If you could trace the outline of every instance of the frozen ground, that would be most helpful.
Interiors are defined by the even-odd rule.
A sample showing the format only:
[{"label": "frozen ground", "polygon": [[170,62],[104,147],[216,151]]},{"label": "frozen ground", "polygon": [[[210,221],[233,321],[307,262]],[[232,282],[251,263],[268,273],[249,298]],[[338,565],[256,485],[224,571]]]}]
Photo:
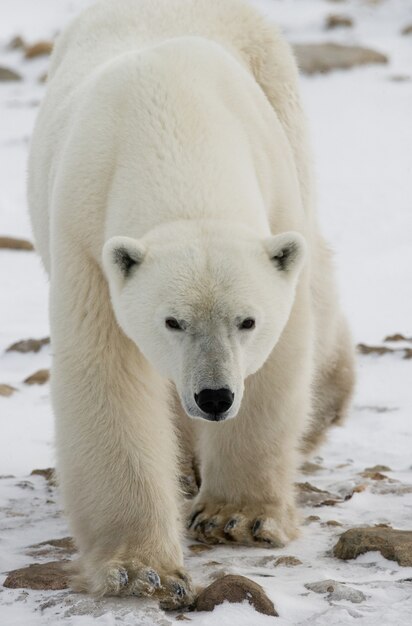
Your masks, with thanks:
[{"label": "frozen ground", "polygon": [[[368,45],[388,55],[390,64],[302,79],[302,90],[311,126],[319,186],[319,211],[323,227],[335,251],[342,298],[357,342],[380,344],[386,335],[398,332],[412,336],[412,157],[412,36],[400,36],[401,29],[412,22],[412,4],[406,0],[328,2],[323,0],[264,0],[257,3],[283,27],[289,39],[296,42],[332,41]],[[412,621],[412,584],[412,568],[401,567],[373,552],[346,563],[333,558],[330,551],[342,530],[361,524],[388,523],[399,529],[412,528],[412,399],[411,384],[412,362],[392,353],[382,356],[358,356],[359,381],[353,409],[345,427],[333,430],[316,460],[321,468],[301,479],[334,493],[347,493],[358,483],[366,484],[366,488],[343,503],[330,507],[304,507],[302,516],[317,515],[319,519],[302,526],[301,537],[273,555],[293,555],[303,563],[294,567],[278,566],[260,560],[271,553],[265,550],[217,547],[197,555],[187,548],[187,564],[197,582],[207,583],[216,571],[241,573],[259,582],[277,605],[279,626],[305,624],[316,626],[355,623],[361,626],[407,625]],[[0,380],[19,389],[11,397],[0,397],[0,547],[0,573],[46,558],[26,555],[27,545],[67,535],[65,523],[58,513],[57,494],[49,490],[42,476],[28,476],[32,469],[54,465],[53,428],[48,386],[27,386],[21,382],[30,374],[51,364],[48,346],[36,354],[4,353],[8,345],[22,338],[47,336],[47,282],[34,252],[0,250]],[[20,51],[8,51],[6,45],[13,36],[20,34],[29,42],[51,38],[89,0],[2,0],[0,7],[0,66],[12,67],[23,75],[23,82],[0,83],[0,234],[31,238],[25,198],[25,167],[28,141],[44,86],[38,80],[48,67],[45,57],[25,62]],[[66,624],[71,626],[124,624],[149,626],[177,624],[176,615],[162,613],[154,604],[131,600],[97,602],[65,591],[29,592],[0,588],[0,623],[9,626]],[[188,614],[196,626],[264,626],[275,621],[243,605],[222,605],[211,614]],[[326,579],[346,582],[365,593],[366,599],[359,604],[333,600],[307,590],[303,584]],[[324,32],[325,15],[342,12],[353,17],[355,28]],[[392,468],[384,474],[400,482],[375,481],[358,476],[365,468],[379,464]],[[339,522],[342,526],[325,525],[328,520]]]}]

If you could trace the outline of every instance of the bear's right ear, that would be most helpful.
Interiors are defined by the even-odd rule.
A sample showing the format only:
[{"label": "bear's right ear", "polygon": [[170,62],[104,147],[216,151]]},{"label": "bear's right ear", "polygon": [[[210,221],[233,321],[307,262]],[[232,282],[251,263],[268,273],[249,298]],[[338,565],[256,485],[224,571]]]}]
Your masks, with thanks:
[{"label": "bear's right ear", "polygon": [[130,277],[134,269],[143,261],[145,254],[145,247],[137,240],[129,237],[121,236],[116,236],[111,238],[104,244],[102,255],[103,265],[106,275],[109,280],[115,279],[119,287],[125,280]]}]

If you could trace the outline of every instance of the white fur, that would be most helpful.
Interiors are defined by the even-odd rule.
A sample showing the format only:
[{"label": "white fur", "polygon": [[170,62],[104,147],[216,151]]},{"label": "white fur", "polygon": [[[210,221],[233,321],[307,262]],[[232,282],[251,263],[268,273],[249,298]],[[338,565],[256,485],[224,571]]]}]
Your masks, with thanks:
[{"label": "white fur", "polygon": [[[172,592],[182,565],[177,479],[177,444],[172,419],[172,383],[181,400],[180,418],[196,417],[195,432],[203,482],[192,512],[204,523],[191,531],[202,540],[225,541],[222,529],[233,516],[238,520],[232,539],[246,543],[280,544],[296,533],[292,480],[299,460],[298,448],[315,441],[310,429],[338,418],[349,396],[352,379],[351,350],[335,294],[329,253],[319,234],[314,212],[310,159],[297,85],[297,71],[290,49],[275,29],[250,7],[233,0],[106,0],[84,12],[60,37],[52,57],[47,94],[41,108],[31,146],[29,194],[33,226],[38,248],[51,278],[50,315],[53,348],[52,393],[56,422],[59,474],[65,506],[81,557],[76,587],[98,593],[161,593],[147,582],[147,567],[159,571],[166,605],[179,604]],[[230,387],[235,399],[224,423],[209,423],[193,398],[202,388]],[[250,316],[257,321],[254,330],[240,330],[239,323]],[[169,330],[164,321],[176,317],[184,330]],[[122,568],[128,571],[129,584],[119,582]]]}]

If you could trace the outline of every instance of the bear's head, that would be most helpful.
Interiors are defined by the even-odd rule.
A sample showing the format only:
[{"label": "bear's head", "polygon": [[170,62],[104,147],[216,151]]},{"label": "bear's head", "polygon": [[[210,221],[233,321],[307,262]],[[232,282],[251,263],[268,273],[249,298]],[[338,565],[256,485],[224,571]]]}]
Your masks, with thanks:
[{"label": "bear's head", "polygon": [[254,373],[262,366],[275,346],[287,322],[293,305],[297,280],[304,261],[306,247],[304,238],[296,232],[288,232],[260,239],[246,229],[206,223],[194,226],[190,221],[159,226],[140,239],[121,236],[112,237],[104,245],[103,262],[116,318],[121,328],[158,372],[174,383],[184,409],[189,416],[217,421],[236,416],[241,404],[245,378]]}]

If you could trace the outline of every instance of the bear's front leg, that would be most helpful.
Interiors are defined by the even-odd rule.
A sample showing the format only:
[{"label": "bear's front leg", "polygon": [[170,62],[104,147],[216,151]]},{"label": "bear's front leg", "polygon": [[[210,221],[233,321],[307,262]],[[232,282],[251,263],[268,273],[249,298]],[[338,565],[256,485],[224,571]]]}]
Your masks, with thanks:
[{"label": "bear's front leg", "polygon": [[187,523],[189,534],[197,540],[208,543],[235,543],[265,547],[280,547],[297,536],[297,513],[295,505],[294,482],[299,460],[298,448],[303,429],[308,420],[310,400],[309,370],[305,361],[306,357],[303,353],[299,368],[282,368],[282,360],[272,355],[262,369],[246,381],[246,387],[241,409],[236,417],[225,422],[216,423],[210,422],[196,422],[201,468],[201,487],[198,496],[192,501]]},{"label": "bear's front leg", "polygon": [[184,570],[180,538],[175,436],[169,414],[169,395],[164,381],[152,369],[133,344],[118,327],[111,309],[107,286],[100,269],[78,251],[67,263],[60,258],[53,268],[51,286],[51,325],[54,356],[52,370],[52,396],[56,422],[58,476],[65,510],[81,558],[74,563],[71,582],[74,589],[95,594],[150,596],[158,598],[164,608],[172,609],[190,604],[194,599],[190,581]]}]

